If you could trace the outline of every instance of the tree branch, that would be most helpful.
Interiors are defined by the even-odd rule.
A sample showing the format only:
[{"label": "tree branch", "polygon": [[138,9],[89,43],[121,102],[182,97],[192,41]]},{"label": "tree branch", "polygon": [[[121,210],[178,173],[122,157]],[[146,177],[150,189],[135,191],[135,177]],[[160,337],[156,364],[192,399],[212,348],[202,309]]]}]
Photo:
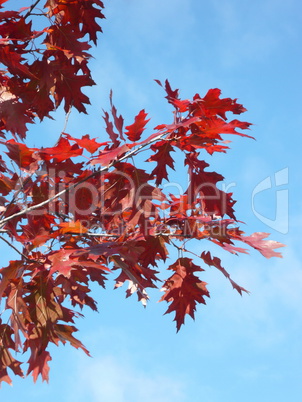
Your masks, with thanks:
[{"label": "tree branch", "polygon": [[163,132],[157,136],[146,143],[142,144],[136,148],[132,150],[117,160],[111,162],[106,166],[100,169],[83,179],[76,183],[70,185],[64,189],[48,199],[40,203],[24,209],[12,215],[5,218],[0,221],[0,230],[5,223],[17,217],[21,216],[39,208],[43,207],[56,199],[71,190],[72,190],[89,179],[97,175],[107,171],[117,163],[122,161],[130,157],[138,152],[142,149],[164,137],[168,132]]},{"label": "tree branch", "polygon": [[6,243],[19,254],[25,259],[30,262],[33,262],[33,260],[29,258],[15,247],[14,245],[2,236],[0,234],[0,239],[4,241]]},{"label": "tree branch", "polygon": [[69,108],[68,112],[66,113],[64,126],[62,132],[63,133],[65,133],[66,128],[67,128],[69,117],[71,113],[72,109],[72,103],[71,106]]},{"label": "tree branch", "polygon": [[36,7],[41,0],[36,0],[34,4],[32,4],[32,7],[31,5],[29,11],[25,14],[24,19],[25,19],[32,14],[33,9]]}]

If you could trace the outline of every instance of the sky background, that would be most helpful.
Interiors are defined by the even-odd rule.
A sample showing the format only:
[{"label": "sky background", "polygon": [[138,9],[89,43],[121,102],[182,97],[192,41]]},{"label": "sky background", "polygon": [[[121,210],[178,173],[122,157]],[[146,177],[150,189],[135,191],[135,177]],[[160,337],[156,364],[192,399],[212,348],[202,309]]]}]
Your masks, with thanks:
[{"label": "sky background", "polygon": [[[68,346],[53,347],[49,384],[38,382],[34,385],[30,376],[26,379],[13,378],[13,388],[3,383],[0,398],[11,402],[41,400],[45,401],[138,402],[235,402],[300,401],[302,393],[302,307],[301,226],[302,222],[301,185],[301,91],[302,87],[301,66],[302,5],[300,0],[199,0],[104,0],[106,20],[102,22],[103,32],[91,63],[93,77],[98,85],[84,92],[90,96],[92,106],[88,107],[89,117],[72,112],[66,132],[74,136],[89,135],[104,138],[102,108],[109,108],[108,96],[111,88],[115,105],[128,124],[132,124],[133,116],[144,107],[151,118],[149,135],[158,123],[170,123],[172,115],[163,90],[152,80],[168,78],[173,88],[179,88],[182,98],[190,98],[197,92],[203,97],[209,88],[221,88],[223,97],[237,98],[248,110],[241,118],[253,123],[251,134],[256,141],[233,136],[229,154],[205,156],[212,169],[225,176],[225,186],[231,186],[236,201],[236,217],[245,222],[244,230],[248,233],[259,231],[271,233],[271,238],[287,245],[282,251],[285,258],[267,260],[255,252],[237,257],[217,250],[216,255],[220,257],[235,281],[252,293],[241,297],[218,271],[208,268],[202,278],[207,282],[211,297],[205,306],[198,306],[195,322],[189,319],[177,335],[172,315],[163,315],[168,305],[158,302],[161,292],[151,292],[151,299],[146,309],[133,297],[125,300],[125,287],[114,291],[110,280],[107,291],[94,287],[94,294],[99,304],[99,314],[84,310],[86,318],[78,321],[78,336],[91,353],[92,358]],[[28,136],[30,146],[52,146],[64,125],[64,114],[59,110],[54,121],[31,127]],[[23,6],[30,5],[31,1],[9,0],[6,6]],[[192,248],[199,253],[208,248],[208,244],[194,243]],[[7,266],[8,251],[1,243],[0,251]],[[161,265],[162,278],[168,277]],[[183,170],[182,164],[176,164],[176,168]]]}]

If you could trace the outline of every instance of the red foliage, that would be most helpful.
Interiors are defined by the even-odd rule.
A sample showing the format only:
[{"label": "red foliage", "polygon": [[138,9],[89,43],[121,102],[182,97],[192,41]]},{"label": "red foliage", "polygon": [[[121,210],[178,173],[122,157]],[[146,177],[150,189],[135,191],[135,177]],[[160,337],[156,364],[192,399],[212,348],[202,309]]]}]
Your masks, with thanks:
[{"label": "red foliage", "polygon": [[[72,309],[87,306],[96,311],[96,302],[89,294],[92,280],[104,288],[107,275],[117,270],[116,288],[128,282],[127,297],[136,292],[143,305],[148,299],[147,288],[157,288],[159,270],[167,258],[169,247],[174,247],[182,254],[168,269],[174,272],[164,283],[162,301],[170,302],[167,313],[174,312],[178,331],[188,314],[193,318],[198,303],[204,303],[209,294],[206,285],[198,276],[205,270],[183,254],[191,252],[183,247],[189,239],[208,240],[233,253],[246,252],[246,249],[235,246],[234,241],[244,242],[268,258],[282,255],[273,250],[283,245],[266,239],[267,233],[256,233],[247,237],[239,228],[234,214],[232,194],[217,189],[217,183],[224,179],[220,174],[207,170],[209,166],[201,157],[201,152],[227,152],[221,134],[230,134],[250,137],[244,132],[251,124],[234,119],[228,122],[227,113],[240,114],[246,110],[236,100],[220,97],[220,90],[212,89],[203,97],[197,94],[190,100],[182,100],[166,80],[164,87],[167,99],[174,109],[173,123],[156,126],[152,134],[141,140],[149,119],[143,109],[124,130],[124,118],[118,114],[110,96],[110,113],[104,112],[105,130],[108,138],[102,143],[86,134],[79,139],[62,132],[55,146],[47,148],[29,148],[22,140],[26,138],[27,124],[48,117],[63,101],[66,114],[74,107],[85,114],[89,98],[81,92],[83,88],[94,84],[88,67],[90,42],[96,43],[103,6],[100,0],[47,0],[41,15],[47,15],[51,25],[37,32],[31,27],[38,17],[30,20],[36,5],[17,11],[0,12],[1,21],[0,60],[6,69],[0,71],[0,133],[6,156],[0,159],[0,239],[6,242],[19,257],[0,269],[0,299],[10,316],[6,324],[0,319],[0,381],[11,382],[7,369],[22,377],[21,363],[11,353],[29,351],[27,374],[32,373],[34,381],[40,376],[48,381],[49,344],[68,343],[89,353],[73,335],[76,329],[72,324],[79,313]],[[175,151],[182,154],[190,179],[188,187],[179,197],[165,192],[162,183],[169,180],[169,169],[175,169],[172,155]],[[234,282],[218,258],[204,251],[199,258],[200,262],[215,267],[225,275],[240,294],[246,290]],[[147,161],[152,167],[151,174],[134,165],[133,158],[147,148],[150,153]],[[7,157],[15,164],[14,172],[8,169],[5,163]],[[65,307],[69,300],[72,308]]]},{"label": "red foliage", "polygon": [[179,258],[175,263],[168,268],[176,272],[164,283],[163,289],[165,293],[161,299],[171,303],[166,313],[169,313],[175,310],[175,319],[177,328],[177,332],[184,322],[185,315],[189,314],[193,319],[197,302],[205,304],[205,296],[209,297],[209,293],[206,287],[206,283],[199,280],[199,278],[192,273],[204,270],[193,263],[191,259],[187,258]]}]

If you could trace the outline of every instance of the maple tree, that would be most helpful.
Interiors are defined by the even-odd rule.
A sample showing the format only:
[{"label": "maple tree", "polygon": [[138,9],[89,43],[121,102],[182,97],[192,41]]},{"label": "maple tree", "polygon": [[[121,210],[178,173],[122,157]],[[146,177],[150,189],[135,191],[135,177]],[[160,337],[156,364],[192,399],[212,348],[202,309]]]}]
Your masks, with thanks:
[{"label": "maple tree", "polygon": [[[149,119],[144,109],[139,112],[132,123],[124,127],[124,119],[117,111],[110,94],[110,112],[104,112],[104,138],[92,138],[87,133],[78,139],[65,132],[60,133],[56,146],[46,148],[31,148],[24,143],[29,125],[48,117],[63,103],[67,117],[72,107],[85,114],[89,99],[81,90],[94,84],[89,67],[91,42],[96,44],[104,7],[101,0],[38,0],[18,11],[2,10],[7,0],[1,0],[0,57],[3,68],[0,72],[0,128],[1,144],[5,150],[0,160],[0,239],[12,248],[17,257],[0,270],[0,298],[8,315],[6,320],[0,315],[0,380],[11,384],[8,368],[16,375],[24,376],[20,361],[13,357],[13,352],[29,352],[27,375],[32,374],[34,381],[40,376],[48,381],[49,344],[68,343],[89,353],[82,343],[73,336],[77,330],[73,324],[83,306],[97,310],[96,302],[90,295],[91,281],[105,287],[106,276],[117,270],[116,288],[128,283],[127,296],[135,293],[144,305],[148,299],[147,289],[158,287],[158,271],[169,256],[169,249],[175,247],[180,256],[168,266],[169,276],[162,285],[162,300],[169,304],[167,313],[174,312],[178,331],[188,313],[193,318],[198,303],[204,303],[209,294],[206,284],[199,276],[207,265],[217,268],[240,294],[247,291],[234,282],[218,258],[205,251],[198,256],[188,249],[189,240],[207,240],[233,254],[246,253],[246,247],[238,247],[237,242],[250,246],[268,258],[282,255],[274,250],[283,244],[267,239],[268,233],[244,234],[234,214],[232,194],[218,189],[223,176],[208,169],[203,153],[227,152],[228,147],[221,134],[245,136],[250,124],[237,119],[229,120],[227,114],[239,115],[247,110],[235,99],[221,98],[220,89],[210,89],[203,98],[198,93],[190,100],[180,98],[178,90],[173,90],[168,82],[155,81],[165,90],[167,100],[173,109],[173,120],[168,124],[157,125],[149,135],[144,135]],[[164,191],[163,184],[169,180],[169,170],[175,168],[172,153],[176,150],[181,152],[190,180],[183,194],[177,196]],[[148,148],[149,154],[146,166],[151,167],[149,172],[135,165],[134,158]],[[38,30],[33,29],[34,24],[41,25],[40,18],[47,20],[47,26]],[[9,157],[16,169],[9,169],[6,162]]]}]

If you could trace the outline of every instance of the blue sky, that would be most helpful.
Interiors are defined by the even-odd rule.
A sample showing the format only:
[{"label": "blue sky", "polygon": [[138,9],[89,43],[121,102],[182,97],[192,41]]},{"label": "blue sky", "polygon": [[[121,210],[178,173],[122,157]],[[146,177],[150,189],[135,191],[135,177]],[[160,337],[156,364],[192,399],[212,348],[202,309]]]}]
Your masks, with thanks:
[{"label": "blue sky", "polygon": [[[227,155],[204,156],[211,167],[225,176],[225,184],[233,187],[237,217],[247,223],[243,229],[249,234],[256,231],[271,232],[271,238],[287,245],[283,250],[284,258],[268,260],[254,252],[237,257],[216,251],[235,280],[252,293],[240,297],[220,273],[209,268],[204,274],[211,296],[206,305],[198,307],[195,323],[189,317],[178,335],[171,316],[162,316],[168,306],[158,302],[160,292],[151,292],[151,300],[144,310],[135,297],[125,300],[124,288],[113,291],[111,282],[106,291],[94,287],[94,294],[99,303],[99,314],[86,311],[86,318],[78,321],[79,337],[90,351],[92,359],[69,347],[54,348],[49,384],[38,382],[35,386],[31,379],[14,379],[13,387],[4,384],[0,392],[1,400],[8,399],[12,402],[39,400],[49,401],[134,402],[229,402],[300,401],[302,392],[301,341],[302,326],[301,207],[301,126],[302,120],[300,92],[302,88],[301,63],[302,6],[300,0],[206,0],[152,0],[105,0],[107,20],[103,24],[104,31],[91,63],[92,72],[98,85],[86,91],[92,102],[88,117],[72,112],[66,131],[72,135],[102,136],[104,124],[101,118],[102,109],[108,107],[108,93],[113,88],[114,103],[129,124],[140,109],[145,108],[151,118],[150,129],[160,123],[170,122],[171,110],[165,101],[163,91],[152,79],[169,80],[172,86],[180,88],[183,98],[190,98],[197,92],[203,96],[209,88],[220,88],[224,97],[236,98],[249,110],[241,118],[253,123],[251,134],[257,141],[232,137],[231,149]],[[54,122],[46,122],[30,129],[29,144],[49,146],[55,142],[64,125],[64,114],[59,111]],[[209,245],[195,242],[192,248],[199,252]],[[30,5],[32,1],[17,1],[18,6]],[[2,243],[0,251],[7,254],[7,250]]]}]

